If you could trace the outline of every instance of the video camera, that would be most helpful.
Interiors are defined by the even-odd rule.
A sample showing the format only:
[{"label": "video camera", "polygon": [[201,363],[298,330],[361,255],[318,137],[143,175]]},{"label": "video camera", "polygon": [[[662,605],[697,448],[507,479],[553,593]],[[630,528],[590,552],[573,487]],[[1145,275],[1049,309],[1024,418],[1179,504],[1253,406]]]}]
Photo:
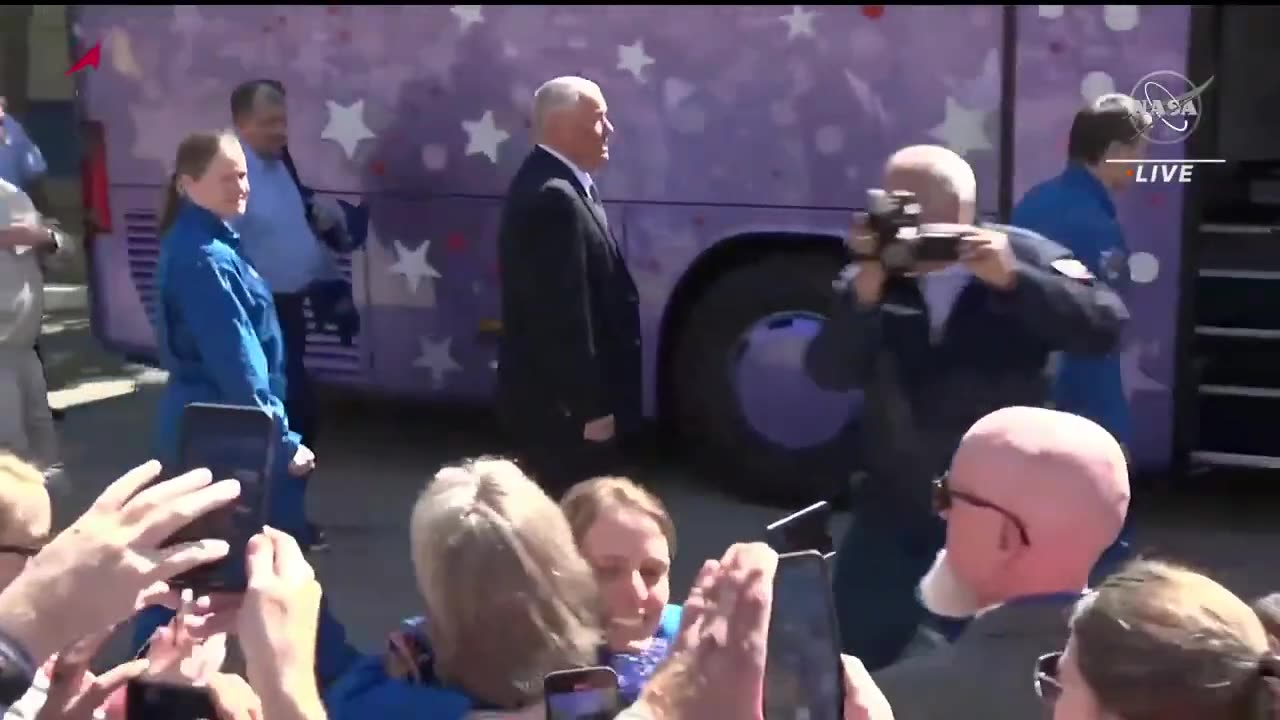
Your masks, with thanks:
[{"label": "video camera", "polygon": [[961,240],[968,234],[952,224],[920,224],[921,207],[914,194],[907,191],[887,191],[873,187],[867,191],[866,224],[875,240],[875,248],[868,254],[857,259],[877,259],[890,275],[906,274],[922,262],[954,262],[960,259]]}]

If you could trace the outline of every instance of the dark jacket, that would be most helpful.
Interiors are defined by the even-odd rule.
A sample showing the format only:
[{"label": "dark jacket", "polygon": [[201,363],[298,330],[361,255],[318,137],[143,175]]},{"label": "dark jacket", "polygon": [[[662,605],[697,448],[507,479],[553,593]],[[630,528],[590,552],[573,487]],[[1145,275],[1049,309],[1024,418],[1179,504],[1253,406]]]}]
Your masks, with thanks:
[{"label": "dark jacket", "polygon": [[880,305],[869,309],[858,309],[853,287],[853,266],[847,267],[834,284],[835,298],[827,321],[806,352],[806,370],[819,386],[841,391],[860,386],[865,396],[859,460],[872,478],[865,490],[926,513],[930,512],[930,481],[947,468],[960,439],[972,424],[993,410],[1016,405],[1044,406],[1050,397],[1047,368],[1050,352],[1113,353],[1129,315],[1120,297],[1103,283],[1070,278],[1062,272],[1069,267],[1055,261],[1072,258],[1066,249],[1033,232],[994,224],[991,229],[1005,231],[1018,261],[1017,283],[1010,293],[993,290],[975,277],[957,297],[939,345],[932,344],[925,302],[915,279],[903,277],[887,279]]},{"label": "dark jacket", "polygon": [[[359,313],[355,306],[351,284],[344,279],[317,280],[306,291],[311,302],[313,330],[317,332],[332,332],[338,335],[344,345],[351,346],[355,336],[359,334],[361,325]],[[302,197],[308,220],[315,234],[330,251],[336,254],[352,253],[363,247],[367,239],[369,212],[366,203],[354,206],[340,199],[336,202],[343,212],[344,221],[324,230],[317,228],[313,203],[317,192],[303,184],[287,147],[283,151],[282,159]]]},{"label": "dark jacket", "polygon": [[620,435],[635,427],[641,415],[641,334],[637,289],[610,231],[603,207],[592,201],[569,167],[550,153],[535,147],[512,180],[504,205],[498,237],[503,328],[498,351],[498,402],[500,415],[509,429],[525,437],[573,437],[580,441],[583,424],[612,413]]},{"label": "dark jacket", "polygon": [[895,720],[948,720],[959,717],[987,720],[1024,720],[1043,717],[1043,706],[1034,689],[1034,669],[1036,661],[1041,655],[1062,650],[1068,638],[1068,617],[1079,594],[1020,599],[978,615],[954,644],[941,647],[929,653],[904,660],[874,674],[873,678],[893,709]]}]

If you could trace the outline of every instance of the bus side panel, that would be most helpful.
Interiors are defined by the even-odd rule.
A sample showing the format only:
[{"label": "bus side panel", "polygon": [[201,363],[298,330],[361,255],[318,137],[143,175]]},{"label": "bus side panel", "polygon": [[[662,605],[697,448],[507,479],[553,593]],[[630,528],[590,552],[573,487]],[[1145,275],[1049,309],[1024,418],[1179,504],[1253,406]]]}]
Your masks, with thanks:
[{"label": "bus side panel", "polygon": [[[497,202],[530,147],[529,114],[533,89],[553,76],[578,72],[601,82],[617,129],[610,164],[598,175],[604,199],[622,215],[622,203],[722,205],[723,224],[781,230],[798,207],[857,207],[891,151],[912,142],[946,142],[965,155],[980,180],[982,209],[994,210],[997,184],[1001,9],[997,6],[737,7],[688,6],[673,23],[670,8],[654,6],[381,6],[375,7],[179,6],[175,7],[86,7],[79,23],[81,43],[103,42],[102,64],[86,91],[89,114],[107,126],[111,181],[117,186],[149,187],[145,208],[153,211],[177,144],[187,130],[227,125],[229,89],[248,77],[276,77],[288,88],[291,148],[304,182],[321,189],[358,196],[374,206],[367,265],[356,263],[369,280],[360,349],[340,359],[352,376],[365,367],[373,384],[437,395],[464,393],[486,398],[487,386],[479,380],[492,339],[477,328],[497,302],[497,286],[475,275],[493,253]],[[415,347],[393,348],[400,312],[416,310],[414,332],[450,327],[452,358],[468,370],[434,375],[386,365],[416,361]],[[428,308],[391,265],[428,242],[427,259],[440,274],[438,304]],[[478,232],[450,248],[453,218]],[[637,258],[656,234],[638,231],[628,253]],[[491,201],[482,218],[460,196]],[[709,217],[702,248],[719,241]],[[670,286],[688,266],[669,265]],[[479,281],[479,296],[464,286]],[[111,283],[122,275],[102,272]]]},{"label": "bus side panel", "polygon": [[114,188],[112,192],[112,234],[98,234],[88,248],[93,255],[91,266],[95,275],[91,279],[97,299],[92,320],[98,338],[110,349],[154,364],[155,336],[150,316],[153,293],[152,280],[159,252],[156,234],[160,197],[158,188]]},{"label": "bus side panel", "polygon": [[[1073,115],[1084,102],[1106,92],[1132,93],[1140,77],[1160,69],[1186,73],[1190,15],[1189,6],[1019,6],[1014,151],[1014,202],[1032,186],[1063,171],[1068,135]],[[1133,280],[1127,299],[1133,317],[1122,350],[1125,390],[1133,409],[1135,435],[1134,460],[1142,469],[1161,470],[1170,463],[1173,422],[1173,379],[1180,268],[1183,186],[1175,183],[1133,184],[1116,204],[1131,255],[1130,273]],[[1182,143],[1150,146],[1148,158],[1183,158]]]}]

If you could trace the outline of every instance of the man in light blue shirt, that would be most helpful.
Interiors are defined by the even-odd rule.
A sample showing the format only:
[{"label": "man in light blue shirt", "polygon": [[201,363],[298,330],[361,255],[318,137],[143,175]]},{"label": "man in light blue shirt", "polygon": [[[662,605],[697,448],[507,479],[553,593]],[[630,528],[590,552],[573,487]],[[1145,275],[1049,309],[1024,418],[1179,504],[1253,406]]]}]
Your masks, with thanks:
[{"label": "man in light blue shirt", "polygon": [[[317,418],[313,392],[304,362],[307,328],[304,305],[312,286],[319,282],[342,279],[334,257],[316,235],[307,201],[284,159],[287,136],[287,115],[283,86],[272,80],[255,80],[241,84],[231,94],[231,109],[234,125],[246,155],[250,189],[246,211],[236,224],[244,251],[272,291],[284,342],[286,387],[285,407],[289,423],[302,437],[303,444],[314,450]],[[311,205],[316,225],[326,227],[342,221],[340,208],[316,202]],[[312,525],[312,537],[306,541],[313,550],[325,545],[322,531]]]},{"label": "man in light blue shirt", "polygon": [[[41,184],[48,170],[46,161],[39,147],[31,141],[24,128],[16,119],[5,112],[5,99],[0,96],[0,179],[12,184],[27,194],[41,211],[48,211]],[[61,420],[64,414],[61,410],[50,408],[54,420]],[[34,350],[43,367],[38,339]]]}]

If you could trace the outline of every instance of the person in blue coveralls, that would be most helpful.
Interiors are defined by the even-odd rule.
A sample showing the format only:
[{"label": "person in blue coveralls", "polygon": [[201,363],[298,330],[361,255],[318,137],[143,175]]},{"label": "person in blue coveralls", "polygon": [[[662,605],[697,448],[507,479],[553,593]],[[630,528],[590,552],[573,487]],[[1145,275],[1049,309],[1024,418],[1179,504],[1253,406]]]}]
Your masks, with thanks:
[{"label": "person in blue coveralls", "polygon": [[[614,666],[622,674],[638,668],[615,665],[601,611],[601,595],[591,567],[578,550],[569,522],[554,501],[510,460],[483,458],[440,470],[418,499],[410,520],[410,548],[425,615],[407,620],[390,636],[385,651],[358,659],[327,691],[324,698],[330,720],[418,720],[460,720],[470,713],[494,712],[505,718],[543,718],[543,677],[553,671],[601,665]],[[680,612],[664,609],[655,633],[674,636],[678,629]],[[644,672],[636,688],[649,678]]]},{"label": "person in blue coveralls", "polygon": [[[1067,164],[1062,173],[1030,189],[1012,211],[1011,224],[1038,232],[1070,250],[1096,277],[1123,296],[1130,283],[1129,254],[1112,195],[1129,185],[1133,165],[1118,161],[1141,159],[1146,145],[1144,134],[1152,122],[1131,97],[1121,94],[1103,95],[1077,112],[1070,129]],[[1053,407],[1091,419],[1109,431],[1121,443],[1132,462],[1133,425],[1123,383],[1119,352],[1092,354],[1061,353],[1053,388]],[[1100,559],[1094,578],[1098,582],[1130,557],[1131,525],[1127,520],[1123,531],[1113,547]]]},{"label": "person in blue coveralls", "polygon": [[[306,531],[302,478],[312,471],[317,460],[292,429],[282,400],[285,390],[281,333],[271,294],[251,262],[240,252],[238,235],[228,223],[243,213],[249,190],[244,152],[234,134],[201,132],[188,136],[178,147],[160,221],[161,250],[157,268],[155,324],[159,359],[169,376],[160,404],[157,423],[157,457],[166,467],[178,467],[183,411],[190,402],[259,407],[274,419],[278,433],[272,470],[269,524],[299,539]],[[144,609],[135,628],[134,646],[139,649],[173,614],[165,607]],[[336,630],[322,619],[322,635]],[[319,654],[323,655],[328,642],[322,638]]]}]

